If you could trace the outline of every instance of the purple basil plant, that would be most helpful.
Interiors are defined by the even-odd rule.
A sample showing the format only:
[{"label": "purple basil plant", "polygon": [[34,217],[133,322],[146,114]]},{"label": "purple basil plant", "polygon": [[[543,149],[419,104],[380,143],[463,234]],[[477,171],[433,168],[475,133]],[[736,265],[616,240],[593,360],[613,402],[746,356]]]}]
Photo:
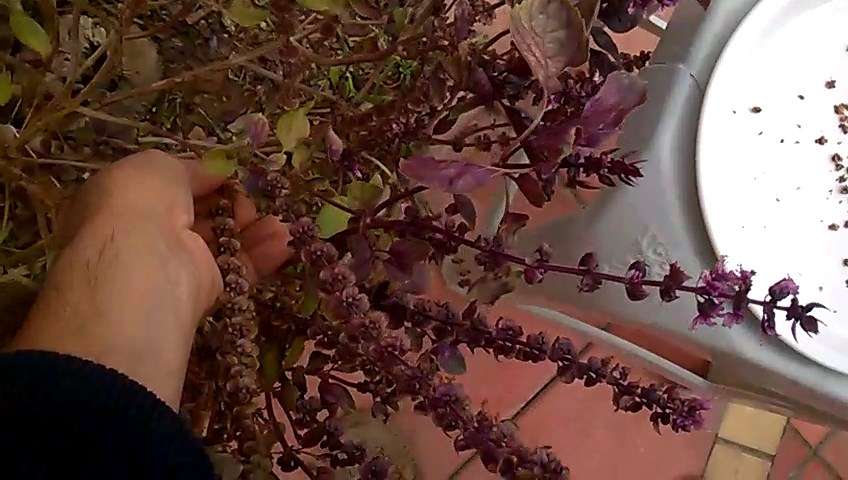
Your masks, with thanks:
[{"label": "purple basil plant", "polygon": [[[449,436],[456,452],[473,452],[488,472],[506,479],[566,479],[570,471],[549,448],[522,444],[512,423],[474,406],[461,385],[466,353],[489,354],[501,361],[554,364],[560,381],[610,390],[612,409],[642,416],[659,432],[687,433],[702,428],[708,404],[677,386],[643,383],[612,358],[582,358],[571,339],[525,329],[511,318],[493,318],[488,309],[519,283],[537,284],[556,274],[574,278],[561,284],[589,295],[601,288],[617,288],[635,303],[657,294],[663,302],[691,302],[691,326],[737,326],[751,306],[762,308],[762,334],[774,336],[776,321],[789,321],[793,332],[818,333],[817,303],[802,303],[792,278],[776,279],[763,300],[750,297],[754,272],[720,262],[707,272],[685,272],[674,262],[663,276],[649,279],[645,262],[635,261],[619,275],[600,271],[597,256],[589,251],[574,265],[553,264],[551,247],[542,243],[531,256],[516,255],[511,246],[531,217],[507,207],[493,236],[477,235],[477,211],[472,192],[493,181],[514,183],[533,209],[543,209],[557,195],[588,189],[637,188],[646,157],[611,147],[627,116],[647,101],[647,89],[637,72],[650,63],[651,52],[619,52],[614,35],[632,30],[648,15],[675,5],[675,0],[267,0],[232,0],[212,9],[205,1],[156,2],[130,0],[113,9],[79,2],[24,2],[60,5],[54,15],[81,47],[76,51],[43,59],[36,53],[49,36],[30,32],[20,41],[31,49],[0,56],[18,79],[51,70],[51,80],[21,93],[21,108],[0,105],[19,131],[8,148],[11,156],[61,157],[47,177],[64,179],[80,158],[119,156],[152,143],[177,155],[198,156],[209,170],[232,177],[214,214],[215,253],[226,284],[221,306],[197,330],[181,411],[217,461],[229,459],[224,477],[250,479],[284,478],[296,471],[310,479],[332,479],[339,471],[367,480],[403,477],[390,454],[346,435],[345,416],[361,409],[383,422],[406,403]],[[290,226],[292,258],[275,276],[256,285],[248,281],[233,213],[237,195],[250,195],[262,214],[280,215]],[[428,296],[430,277],[445,261],[460,265],[458,286],[468,290],[469,303],[456,306]],[[451,198],[444,210],[430,207],[430,190]],[[65,63],[92,58],[70,72]]]},{"label": "purple basil plant", "polygon": [[[486,470],[503,478],[568,479],[568,469],[549,448],[523,445],[511,423],[474,408],[458,382],[465,370],[464,352],[485,352],[503,361],[553,362],[561,382],[610,389],[613,409],[629,413],[642,413],[659,433],[665,429],[681,434],[702,428],[708,404],[674,385],[642,384],[611,358],[580,358],[571,339],[527,331],[510,318],[489,318],[486,309],[519,282],[538,284],[550,275],[568,275],[576,279],[572,287],[589,295],[609,282],[623,286],[623,294],[636,303],[656,292],[664,303],[688,294],[694,300],[692,327],[721,325],[731,328],[752,304],[763,308],[762,333],[774,336],[777,312],[808,334],[818,333],[818,320],[812,315],[821,304],[800,304],[797,285],[788,277],[770,287],[767,299],[749,298],[754,271],[728,269],[723,260],[695,279],[674,263],[662,278],[647,278],[647,264],[635,260],[621,276],[601,271],[594,253],[586,253],[575,266],[551,263],[551,247],[540,244],[531,258],[510,253],[510,246],[530,216],[506,209],[497,232],[491,238],[470,233],[475,230],[477,211],[469,194],[496,178],[514,183],[533,207],[542,208],[559,192],[578,189],[634,188],[642,175],[640,154],[607,147],[630,113],[646,101],[646,84],[635,74],[651,60],[649,52],[634,55],[618,51],[611,34],[635,28],[644,15],[672,5],[673,0],[351,1],[344,15],[390,22],[384,25],[387,42],[375,51],[326,58],[289,36],[290,68],[318,85],[315,76],[329,75],[334,95],[346,95],[351,101],[320,114],[320,105],[328,102],[320,97],[293,93],[292,106],[277,122],[276,135],[283,146],[283,168],[254,161],[242,168],[248,189],[267,209],[288,218],[297,258],[275,282],[251,289],[240,274],[232,232],[220,229],[219,263],[223,266],[230,300],[208,323],[216,331],[217,347],[202,332],[198,339],[198,357],[217,358],[217,377],[209,378],[209,367],[189,381],[187,410],[203,405],[203,395],[222,395],[226,412],[200,431],[214,432],[212,443],[242,459],[246,473],[274,471],[269,459],[284,473],[300,469],[310,478],[331,478],[336,469],[353,467],[362,479],[402,478],[386,456],[346,438],[340,417],[356,407],[354,393],[370,397],[370,413],[381,421],[400,408],[402,398],[452,438],[456,452],[474,451]],[[430,264],[462,263],[460,252],[471,251],[476,274],[465,268],[458,285],[468,289],[473,299],[462,309],[427,297]],[[297,444],[290,444],[282,434],[263,436],[266,426],[256,420],[256,399],[265,396],[266,412],[257,416],[275,425],[275,408],[281,409],[290,426]],[[243,124],[251,145],[264,145],[269,123],[255,116]],[[425,190],[435,190],[452,196],[452,201],[439,213],[427,208]],[[498,15],[508,17],[508,28],[498,31],[490,26]],[[433,153],[436,146],[449,145],[456,154],[446,158]],[[466,121],[483,113],[495,119],[484,123]],[[227,226],[228,203],[223,205],[219,225]],[[518,150],[524,150],[526,163],[513,161]],[[362,63],[378,62],[377,68],[360,68]],[[352,65],[341,73],[335,67]]]}]

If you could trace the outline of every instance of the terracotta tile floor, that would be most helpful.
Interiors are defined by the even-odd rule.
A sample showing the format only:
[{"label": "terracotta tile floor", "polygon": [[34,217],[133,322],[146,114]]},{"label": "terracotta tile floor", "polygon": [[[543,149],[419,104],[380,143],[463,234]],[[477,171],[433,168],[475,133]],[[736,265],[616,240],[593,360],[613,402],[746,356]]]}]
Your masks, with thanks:
[{"label": "terracotta tile floor", "polygon": [[805,422],[794,418],[789,423],[784,434],[770,473],[769,480],[837,480],[848,479],[848,432],[834,430],[828,427]]},{"label": "terracotta tile floor", "polygon": [[[715,438],[715,431],[706,430],[692,435],[658,434],[652,429],[646,413],[635,414],[615,413],[611,404],[611,390],[603,385],[588,389],[578,385],[564,385],[552,379],[554,372],[549,367],[518,362],[497,362],[485,357],[470,359],[468,372],[459,378],[473,400],[501,418],[512,418],[518,426],[521,437],[530,446],[549,445],[571,469],[573,478],[599,480],[629,478],[643,478],[683,480],[701,478]],[[490,477],[476,458],[461,457],[453,453],[450,442],[430,424],[429,420],[409,413],[399,415],[398,425],[412,438],[413,448],[427,479],[452,478],[474,480]],[[579,346],[586,346],[586,341],[560,327],[509,307],[509,301],[519,303],[514,294],[505,298],[495,313],[512,317],[528,331],[545,330],[552,334],[568,335]],[[653,47],[658,39],[647,32],[638,30],[615,38],[622,50],[636,52]],[[533,221],[541,223],[574,210],[575,205],[553,205],[542,211],[534,210]],[[617,359],[634,368],[634,377],[641,377],[645,381],[660,381],[625,358]],[[591,346],[584,355],[608,356],[618,354],[600,346]],[[479,192],[478,207],[485,211],[488,198],[494,198],[493,191]],[[512,209],[520,211],[524,210],[520,197]],[[589,321],[598,326],[605,326],[603,321]],[[499,185],[489,185],[493,189],[503,187]]]},{"label": "terracotta tile floor", "polygon": [[[574,479],[611,480],[626,478],[648,478],[677,480],[701,478],[716,435],[717,426],[723,410],[720,404],[712,413],[706,430],[693,434],[656,433],[649,422],[647,413],[630,414],[614,412],[611,402],[611,390],[603,384],[589,389],[579,384],[565,385],[553,380],[553,370],[546,365],[509,361],[497,362],[487,355],[469,356],[467,372],[457,378],[474,402],[502,419],[511,418],[517,424],[521,438],[529,446],[550,446],[570,468]],[[393,421],[408,440],[426,479],[439,480],[450,478],[469,480],[492,478],[475,458],[454,454],[450,441],[427,418],[407,411],[396,414]],[[524,327],[525,332],[544,330],[554,335],[568,335],[577,346],[583,347],[583,357],[616,355],[616,360],[633,368],[633,378],[646,382],[661,381],[632,360],[605,346],[587,344],[585,340],[561,327],[510,307],[508,301],[491,313],[511,317]]]}]

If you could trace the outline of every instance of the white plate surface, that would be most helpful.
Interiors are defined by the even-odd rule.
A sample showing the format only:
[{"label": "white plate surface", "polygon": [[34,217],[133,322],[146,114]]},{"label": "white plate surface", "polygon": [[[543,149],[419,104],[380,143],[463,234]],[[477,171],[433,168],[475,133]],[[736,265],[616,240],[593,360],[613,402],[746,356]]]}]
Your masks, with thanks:
[{"label": "white plate surface", "polygon": [[[720,58],[707,89],[699,126],[697,156],[698,188],[705,222],[717,253],[727,256],[729,265],[757,270],[752,296],[763,299],[770,284],[789,274],[800,286],[800,301],[823,303],[834,311],[818,315],[826,324],[818,336],[811,338],[798,329],[798,342],[792,339],[788,324],[779,313],[777,330],[782,339],[806,356],[830,368],[848,374],[848,269],[841,260],[848,257],[848,229],[841,226],[848,220],[848,195],[840,194],[837,176],[830,157],[840,152],[848,166],[848,136],[841,133],[832,106],[848,101],[848,0],[761,0],[732,36]],[[814,141],[823,134],[829,141],[824,147]],[[828,90],[824,84],[832,78],[837,86]],[[834,222],[841,227],[835,233],[827,227]],[[749,110],[756,106],[763,110],[756,115]]]}]

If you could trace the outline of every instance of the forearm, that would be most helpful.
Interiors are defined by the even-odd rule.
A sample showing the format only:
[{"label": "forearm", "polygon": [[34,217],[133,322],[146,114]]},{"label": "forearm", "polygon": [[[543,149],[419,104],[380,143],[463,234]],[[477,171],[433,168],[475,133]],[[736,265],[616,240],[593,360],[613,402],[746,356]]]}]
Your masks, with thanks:
[{"label": "forearm", "polygon": [[12,343],[14,349],[46,350],[77,356],[117,370],[145,386],[176,410],[178,406],[186,367],[197,320],[189,302],[168,301],[170,296],[186,290],[187,277],[195,272],[173,262],[155,261],[171,251],[178,251],[171,236],[148,223],[137,225],[112,225],[93,222],[79,232],[51,266],[50,274],[27,320]]},{"label": "forearm", "polygon": [[41,351],[17,351],[0,354],[0,454],[5,478],[79,478],[102,479],[122,478],[155,479],[214,479],[211,465],[200,442],[194,438],[174,411],[154,394],[141,385],[115,370],[71,356]]}]

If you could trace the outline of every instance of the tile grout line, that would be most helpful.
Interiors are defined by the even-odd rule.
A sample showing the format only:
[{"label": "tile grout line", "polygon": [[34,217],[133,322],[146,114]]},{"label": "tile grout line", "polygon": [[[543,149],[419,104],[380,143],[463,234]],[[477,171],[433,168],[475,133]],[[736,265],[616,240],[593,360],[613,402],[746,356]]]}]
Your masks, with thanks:
[{"label": "tile grout line", "polygon": [[817,445],[813,446],[811,444],[812,452],[812,457],[820,461],[829,472],[834,479],[838,480],[842,480],[842,477],[824,456],[820,455],[820,449],[833,439],[836,433],[832,428],[822,439]]},{"label": "tile grout line", "polygon": [[774,455],[761,451],[755,448],[717,436],[713,446],[718,445],[724,445],[749,455],[766,461],[770,464],[773,463]]},{"label": "tile grout line", "polygon": [[[521,404],[514,414],[510,416],[509,420],[516,424],[519,417],[532,407],[535,402],[546,394],[555,384],[558,380],[557,375],[555,374],[550,378],[527,400]],[[454,470],[449,476],[450,480],[458,479],[462,471],[475,459],[479,456],[475,453],[470,456],[457,467]],[[578,352],[577,359],[582,360],[589,353],[594,346],[593,342],[589,341]],[[612,322],[608,322],[601,330],[608,332],[612,329]]]},{"label": "tile grout line", "polygon": [[[718,456],[714,461],[713,458],[717,446],[725,446],[735,451],[758,459],[767,463],[768,469],[766,474],[768,479],[771,479],[771,470],[776,456],[779,451],[780,444],[785,435],[791,432],[799,436],[807,447],[806,457],[801,463],[802,467],[815,456],[814,449],[808,444],[800,433],[791,425],[790,418],[782,415],[785,423],[783,427],[780,431],[777,447],[774,454],[769,453],[748,445],[724,438],[721,433],[722,427],[730,411],[729,407],[724,413],[709,455],[705,463],[701,478],[706,478],[706,474],[710,469],[711,461],[719,462]],[[713,465],[712,468],[721,471],[725,471],[732,470],[735,465],[731,458],[726,458],[723,462]],[[789,478],[793,478],[794,471]],[[728,406],[732,405],[731,401]]]},{"label": "tile grout line", "polygon": [[791,432],[798,437],[808,450],[803,460],[789,472],[789,479],[795,479],[800,472],[809,463],[816,458],[815,447],[792,425],[790,425],[791,422],[787,421],[787,427],[784,435]]}]

